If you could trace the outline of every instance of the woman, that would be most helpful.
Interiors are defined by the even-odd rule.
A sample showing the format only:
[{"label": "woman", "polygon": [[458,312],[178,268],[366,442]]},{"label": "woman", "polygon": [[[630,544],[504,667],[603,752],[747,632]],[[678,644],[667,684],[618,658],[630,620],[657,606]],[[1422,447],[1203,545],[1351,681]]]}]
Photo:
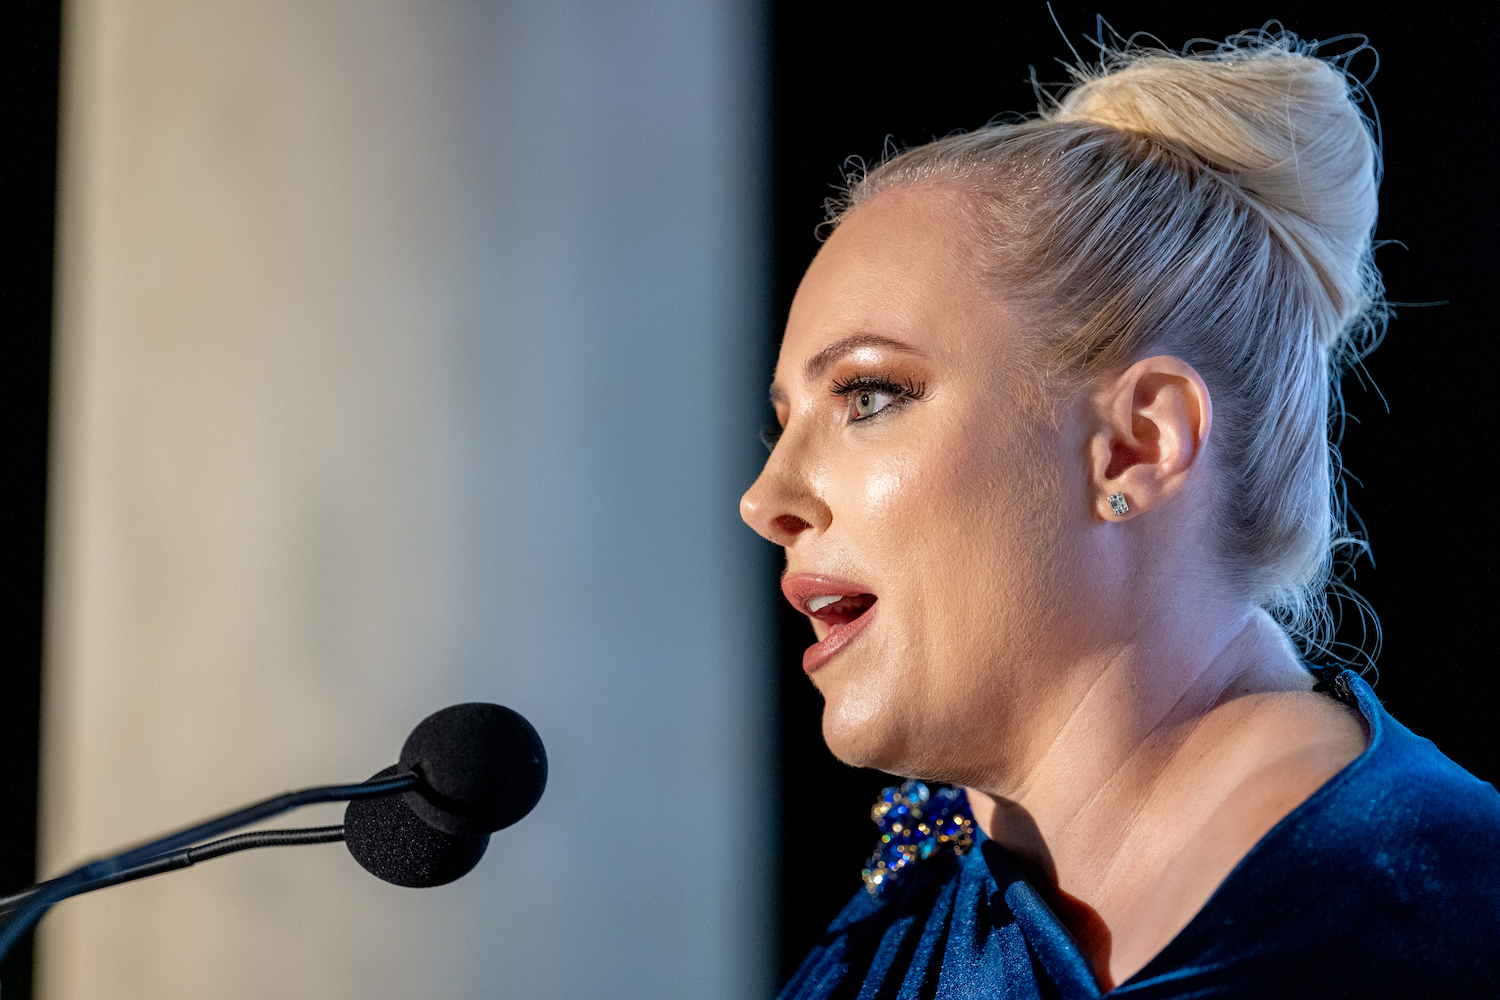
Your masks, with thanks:
[{"label": "woman", "polygon": [[1371,258],[1379,153],[1343,73],[1289,36],[1236,39],[1211,55],[1118,52],[1039,118],[951,137],[899,154],[853,185],[791,308],[771,395],[781,429],[763,473],[742,500],[745,521],[786,550],[785,596],[815,624],[803,665],[824,697],[823,736],[842,761],[966,789],[932,795],[912,781],[876,807],[885,837],[857,895],[788,985],[784,997],[1159,996],[1497,996],[1500,985],[1500,796],[1392,720],[1353,671],[1309,670],[1293,640],[1316,649],[1333,547],[1350,541],[1331,495],[1330,396],[1341,365],[1373,344],[1381,286]]}]

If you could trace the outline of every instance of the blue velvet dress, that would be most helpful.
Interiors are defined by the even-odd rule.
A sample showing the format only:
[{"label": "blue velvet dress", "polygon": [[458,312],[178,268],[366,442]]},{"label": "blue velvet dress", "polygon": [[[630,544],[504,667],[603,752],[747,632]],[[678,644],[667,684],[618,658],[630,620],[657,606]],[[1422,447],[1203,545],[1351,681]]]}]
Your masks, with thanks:
[{"label": "blue velvet dress", "polygon": [[[1276,998],[1500,998],[1500,795],[1390,717],[1365,682],[1347,670],[1337,679],[1370,725],[1368,749],[1275,826],[1238,864],[1187,926],[1144,968],[1106,995],[1139,998],[1269,997]],[[999,846],[976,831],[968,851],[934,850],[885,879],[877,894],[860,891],[838,916],[781,994],[784,1000],[979,1000],[983,998],[1093,998],[1103,995],[1073,937]]]}]

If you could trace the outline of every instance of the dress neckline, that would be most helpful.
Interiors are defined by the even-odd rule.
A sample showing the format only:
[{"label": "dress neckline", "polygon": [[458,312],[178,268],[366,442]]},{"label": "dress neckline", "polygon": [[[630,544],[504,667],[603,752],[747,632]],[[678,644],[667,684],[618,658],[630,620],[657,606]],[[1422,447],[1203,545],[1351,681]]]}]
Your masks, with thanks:
[{"label": "dress neckline", "polygon": [[[1347,690],[1370,732],[1365,750],[1337,772],[1269,829],[1239,860],[1190,919],[1142,968],[1107,993],[1101,992],[1083,952],[1069,930],[1017,867],[1010,865],[1015,873],[1001,888],[1026,937],[1053,978],[1064,1000],[1082,1000],[1127,993],[1135,986],[1169,972],[1173,954],[1182,942],[1198,937],[1235,892],[1239,883],[1255,877],[1254,870],[1266,855],[1273,853],[1294,827],[1357,776],[1386,741],[1388,717],[1371,687],[1356,672],[1346,669],[1337,675],[1336,681]],[[1010,863],[1010,854],[975,826],[974,855],[984,856],[983,844],[990,843]],[[993,872],[998,877],[1011,873]]]},{"label": "dress neckline", "polygon": [[1284,816],[1253,845],[1218,885],[1203,905],[1169,942],[1138,971],[1115,988],[1111,993],[1159,974],[1158,964],[1168,961],[1178,942],[1188,939],[1202,930],[1202,925],[1212,920],[1214,911],[1223,907],[1225,899],[1233,895],[1238,883],[1255,877],[1252,871],[1266,855],[1273,853],[1288,836],[1290,831],[1358,776],[1386,741],[1389,718],[1370,685],[1354,671],[1346,668],[1335,677],[1353,696],[1354,706],[1368,726],[1369,738],[1365,749]]}]

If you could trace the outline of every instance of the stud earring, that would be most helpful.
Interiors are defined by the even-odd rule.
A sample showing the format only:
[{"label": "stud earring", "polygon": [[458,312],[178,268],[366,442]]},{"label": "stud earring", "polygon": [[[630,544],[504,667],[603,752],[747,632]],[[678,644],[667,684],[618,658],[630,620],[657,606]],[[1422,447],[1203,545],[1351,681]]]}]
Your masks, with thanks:
[{"label": "stud earring", "polygon": [[1122,516],[1128,513],[1130,509],[1123,492],[1115,492],[1108,495],[1107,500],[1113,513],[1117,516]]}]

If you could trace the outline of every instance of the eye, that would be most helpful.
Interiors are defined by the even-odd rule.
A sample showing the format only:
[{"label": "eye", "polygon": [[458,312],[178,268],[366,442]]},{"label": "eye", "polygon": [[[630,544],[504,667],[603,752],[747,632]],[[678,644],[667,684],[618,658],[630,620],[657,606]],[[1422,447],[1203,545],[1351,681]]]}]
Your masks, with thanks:
[{"label": "eye", "polygon": [[889,405],[896,397],[892,394],[871,389],[863,389],[851,394],[852,407],[857,415],[854,419],[865,419],[874,415]]},{"label": "eye", "polygon": [[910,402],[921,400],[925,395],[925,386],[918,384],[904,384],[891,376],[864,375],[835,382],[831,388],[832,394],[847,398],[847,419],[852,423],[866,420]]},{"label": "eye", "polygon": [[759,435],[761,442],[769,452],[773,451],[783,432],[783,428],[774,416],[767,420],[761,429]]}]

